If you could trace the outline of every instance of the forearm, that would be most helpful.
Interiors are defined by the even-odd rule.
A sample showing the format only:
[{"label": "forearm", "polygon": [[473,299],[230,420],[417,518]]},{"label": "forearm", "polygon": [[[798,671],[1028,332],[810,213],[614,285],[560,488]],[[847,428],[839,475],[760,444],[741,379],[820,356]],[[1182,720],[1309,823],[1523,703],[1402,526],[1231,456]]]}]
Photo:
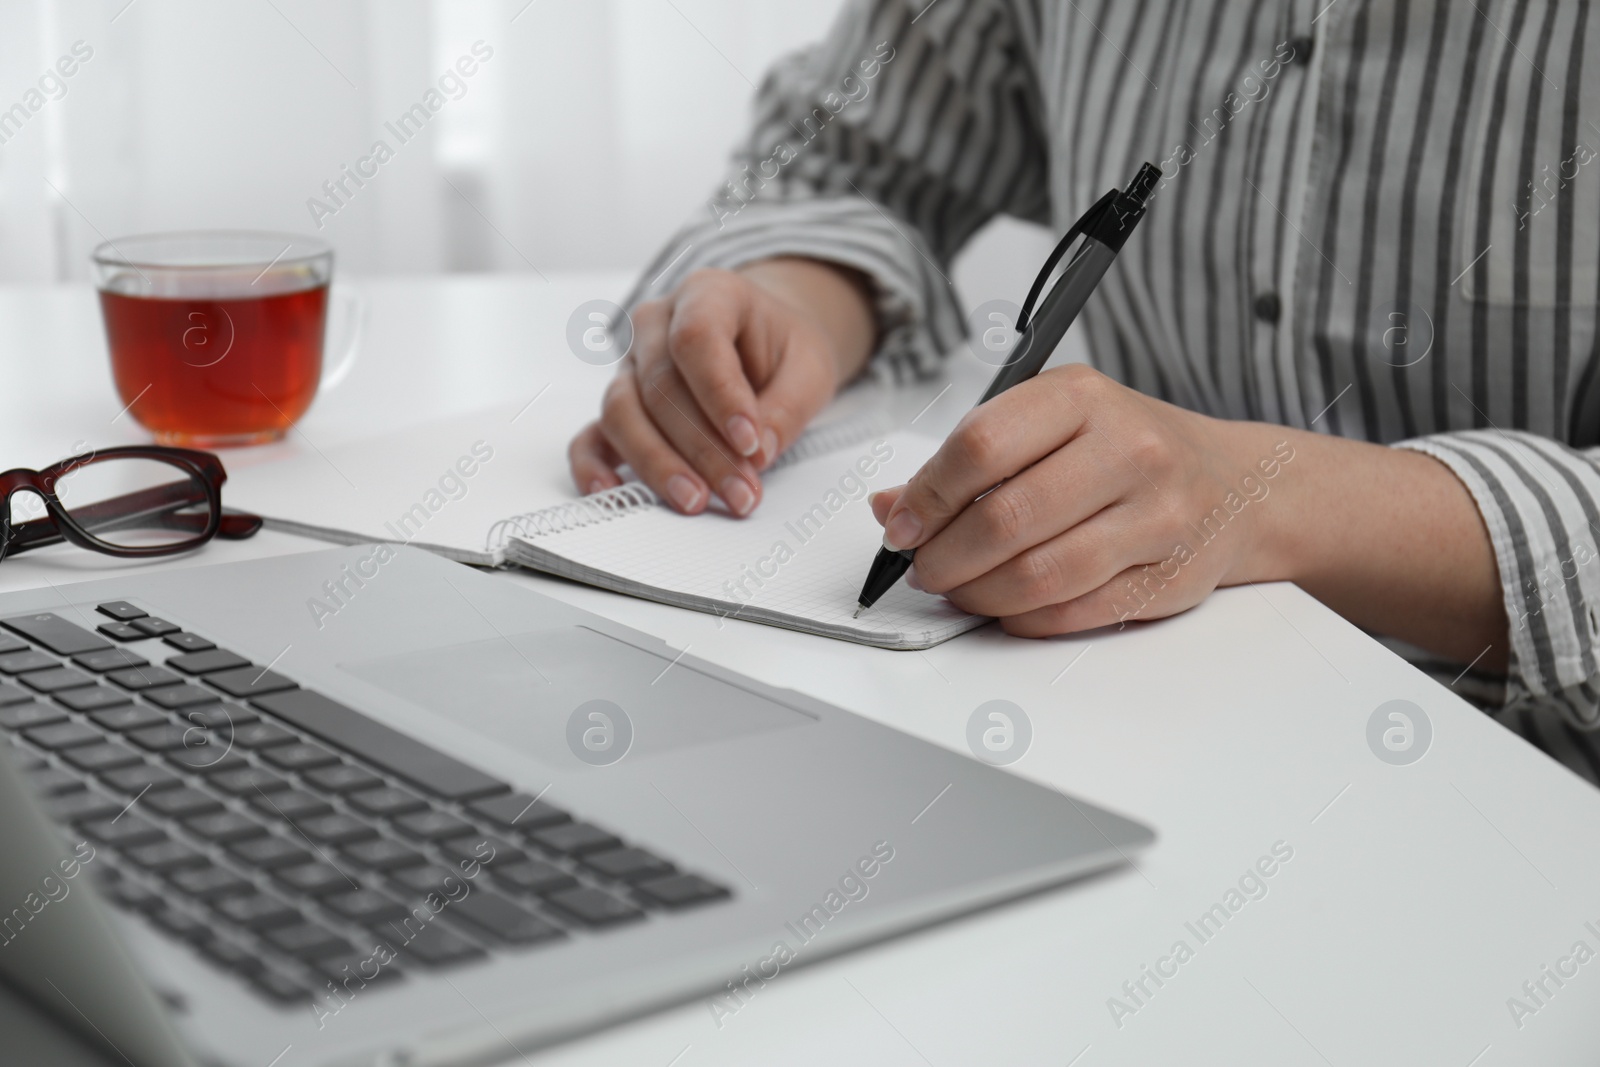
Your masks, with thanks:
[{"label": "forearm", "polygon": [[1503,670],[1509,658],[1508,626],[1498,569],[1488,532],[1469,492],[1446,466],[1427,456],[1411,451],[1261,424],[1235,423],[1245,449],[1239,455],[1270,454],[1272,446],[1285,439],[1296,451],[1259,510],[1254,531],[1256,546],[1242,580],[1290,579],[1346,618],[1373,633],[1395,637],[1459,662]]},{"label": "forearm", "polygon": [[780,257],[754,262],[739,268],[738,272],[817,321],[832,342],[836,364],[836,385],[841,386],[855,378],[865,365],[876,345],[876,324],[872,305],[870,284],[860,272],[840,265],[803,257]]}]

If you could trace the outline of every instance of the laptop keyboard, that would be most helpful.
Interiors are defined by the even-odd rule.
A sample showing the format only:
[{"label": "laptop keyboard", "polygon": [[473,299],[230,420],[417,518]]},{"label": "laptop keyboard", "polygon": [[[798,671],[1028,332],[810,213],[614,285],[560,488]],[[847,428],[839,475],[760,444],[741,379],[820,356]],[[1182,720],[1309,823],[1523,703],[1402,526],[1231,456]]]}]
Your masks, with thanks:
[{"label": "laptop keyboard", "polygon": [[671,911],[731,898],[729,888],[504,782],[123,600],[100,605],[97,633],[53,613],[0,618],[0,727],[11,734],[22,768],[54,817],[97,848],[92,864],[109,899],[191,946],[274,1001],[295,1002],[478,959],[490,953],[532,950],[624,924],[662,920]]}]

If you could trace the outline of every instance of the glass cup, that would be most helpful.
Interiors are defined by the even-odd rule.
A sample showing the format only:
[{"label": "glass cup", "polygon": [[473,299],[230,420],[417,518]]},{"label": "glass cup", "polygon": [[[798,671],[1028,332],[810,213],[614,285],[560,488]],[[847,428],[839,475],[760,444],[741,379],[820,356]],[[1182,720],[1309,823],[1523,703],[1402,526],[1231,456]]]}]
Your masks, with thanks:
[{"label": "glass cup", "polygon": [[320,387],[332,387],[348,373],[355,351],[361,309],[354,297],[348,297],[347,334],[339,359],[330,369],[323,359],[334,251],[324,241],[291,234],[241,231],[194,231],[134,236],[106,242],[93,251],[92,262],[117,390],[128,411],[163,444],[202,448],[238,446],[278,440],[306,412]]}]

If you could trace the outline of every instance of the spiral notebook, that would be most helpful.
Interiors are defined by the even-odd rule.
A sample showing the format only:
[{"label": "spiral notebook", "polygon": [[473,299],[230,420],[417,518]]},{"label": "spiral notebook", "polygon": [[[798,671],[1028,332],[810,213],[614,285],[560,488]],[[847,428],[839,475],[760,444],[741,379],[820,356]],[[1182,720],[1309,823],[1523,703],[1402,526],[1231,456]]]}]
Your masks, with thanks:
[{"label": "spiral notebook", "polygon": [[806,437],[764,478],[764,501],[753,515],[742,520],[718,510],[691,517],[679,515],[638,482],[566,503],[499,521],[492,527],[487,545],[510,563],[667,604],[893,649],[926,649],[988,620],[962,612],[947,601],[900,584],[860,618],[853,618],[863,577],[882,536],[866,498],[870,492],[904,482],[930,456],[939,442],[915,435],[864,436],[860,427],[843,425]]},{"label": "spiral notebook", "polygon": [[[737,519],[719,508],[691,517],[679,515],[639,482],[573,500],[557,461],[565,440],[559,429],[492,408],[383,438],[297,453],[294,441],[261,453],[254,463],[230,465],[227,502],[266,517],[269,528],[341,543],[403,542],[478,566],[518,565],[637,597],[724,616],[893,649],[926,649],[985,622],[942,599],[899,585],[859,619],[852,619],[859,588],[882,536],[866,498],[870,492],[905,482],[938,447],[937,439],[914,434],[886,432],[883,416],[854,412],[809,430],[763,477],[764,502],[749,518]],[[506,517],[521,502],[543,498],[552,504]],[[448,484],[437,477],[453,470],[476,472]]]}]

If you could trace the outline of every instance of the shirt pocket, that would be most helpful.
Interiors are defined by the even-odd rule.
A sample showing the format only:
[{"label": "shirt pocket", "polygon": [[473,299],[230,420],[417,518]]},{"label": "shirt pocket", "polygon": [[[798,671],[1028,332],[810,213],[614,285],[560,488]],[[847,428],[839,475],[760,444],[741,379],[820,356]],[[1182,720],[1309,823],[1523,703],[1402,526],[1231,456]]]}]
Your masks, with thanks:
[{"label": "shirt pocket", "polygon": [[1594,305],[1600,301],[1600,9],[1588,10],[1588,0],[1507,0],[1490,6],[1490,20],[1505,33],[1486,28],[1472,88],[1458,230],[1465,269],[1459,284],[1466,300],[1500,306],[1535,308]]}]

